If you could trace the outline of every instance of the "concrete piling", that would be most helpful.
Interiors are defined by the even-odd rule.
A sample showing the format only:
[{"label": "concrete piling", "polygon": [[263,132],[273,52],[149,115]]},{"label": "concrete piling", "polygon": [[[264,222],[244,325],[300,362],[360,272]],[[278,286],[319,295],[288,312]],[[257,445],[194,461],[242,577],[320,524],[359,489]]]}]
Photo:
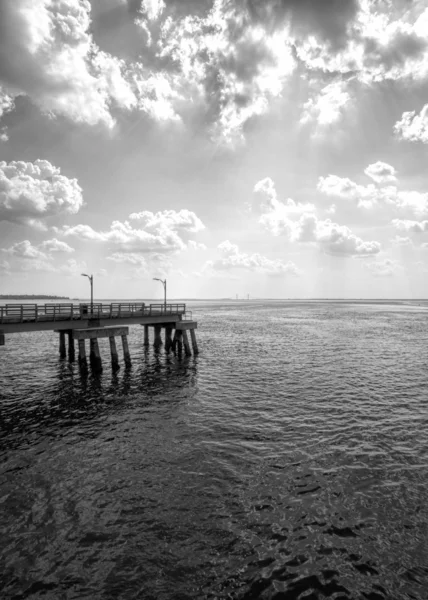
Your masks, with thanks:
[{"label": "concrete piling", "polygon": [[195,355],[199,353],[196,337],[195,329],[190,329],[191,340],[193,349],[193,351]]},{"label": "concrete piling", "polygon": [[149,346],[149,326],[145,325],[144,328],[144,346],[147,347]]},{"label": "concrete piling", "polygon": [[85,341],[84,339],[80,339],[78,340],[79,354],[79,362],[80,366],[87,366],[86,354]]},{"label": "concrete piling", "polygon": [[180,354],[182,353],[183,345],[183,334],[182,330],[176,330],[176,345],[178,354]]},{"label": "concrete piling", "polygon": [[187,332],[188,331],[184,330],[182,331],[182,335],[184,346],[186,356],[191,356],[191,351],[188,337]]},{"label": "concrete piling", "polygon": [[60,358],[65,358],[66,356],[65,334],[65,333],[66,332],[61,331],[60,333],[59,331],[59,350]]},{"label": "concrete piling", "polygon": [[5,335],[2,333],[0,333],[0,346],[4,346],[5,344]]},{"label": "concrete piling", "polygon": [[172,327],[166,327],[165,330],[165,351],[168,353],[171,349],[173,344],[172,337]]},{"label": "concrete piling", "polygon": [[154,347],[156,348],[160,348],[162,344],[161,331],[161,326],[155,325],[154,328]]},{"label": "concrete piling", "polygon": [[122,335],[121,338],[122,338],[122,342],[124,357],[125,364],[128,368],[131,364],[131,361],[128,343],[127,335]]},{"label": "concrete piling", "polygon": [[109,338],[111,357],[112,368],[114,371],[120,369],[120,368],[117,349],[114,335]]},{"label": "concrete piling", "polygon": [[98,338],[90,338],[90,358],[91,366],[93,370],[98,372],[102,371],[102,362],[99,350]]},{"label": "concrete piling", "polygon": [[75,351],[74,340],[72,331],[68,331],[68,350],[69,360],[70,362],[74,362],[75,358]]}]

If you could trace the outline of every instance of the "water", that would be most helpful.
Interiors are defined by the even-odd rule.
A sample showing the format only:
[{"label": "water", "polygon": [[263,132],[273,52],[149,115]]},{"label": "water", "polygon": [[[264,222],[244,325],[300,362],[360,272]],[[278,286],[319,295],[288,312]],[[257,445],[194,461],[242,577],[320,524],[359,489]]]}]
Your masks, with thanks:
[{"label": "water", "polygon": [[194,303],[194,317],[199,321],[200,356],[180,359],[143,349],[141,327],[130,327],[130,345],[133,367],[113,375],[108,364],[108,341],[100,341],[105,368],[101,376],[81,376],[77,366],[58,359],[58,337],[51,332],[8,336],[6,348],[0,348],[0,531],[0,597],[6,599],[219,599],[228,598],[418,600],[428,599],[428,335],[426,306],[320,303],[250,303]]}]

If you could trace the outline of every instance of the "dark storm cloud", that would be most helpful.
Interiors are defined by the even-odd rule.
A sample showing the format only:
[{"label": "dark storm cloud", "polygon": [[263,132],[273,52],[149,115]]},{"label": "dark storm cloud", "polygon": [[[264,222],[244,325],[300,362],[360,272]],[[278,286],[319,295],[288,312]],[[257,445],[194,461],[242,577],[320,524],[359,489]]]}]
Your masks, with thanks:
[{"label": "dark storm cloud", "polygon": [[289,19],[294,33],[298,35],[305,35],[314,34],[328,41],[334,46],[343,44],[346,38],[348,25],[353,21],[359,9],[359,0],[243,0],[252,18],[273,28]]}]

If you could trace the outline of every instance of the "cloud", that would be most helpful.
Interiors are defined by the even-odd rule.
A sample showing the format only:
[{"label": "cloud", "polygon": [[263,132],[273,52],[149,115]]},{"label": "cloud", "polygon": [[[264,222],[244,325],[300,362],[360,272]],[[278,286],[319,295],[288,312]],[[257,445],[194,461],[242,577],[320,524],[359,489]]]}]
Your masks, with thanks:
[{"label": "cloud", "polygon": [[[299,204],[289,199],[285,204],[277,199],[274,183],[269,177],[258,182],[254,188],[259,216],[259,223],[274,236],[285,235],[291,242],[310,243],[316,243],[325,253],[340,256],[364,256],[378,253],[381,245],[375,241],[365,241],[357,236],[347,227],[336,224],[329,219],[321,220],[315,214],[315,207],[310,204]],[[300,218],[293,220],[292,216]]]},{"label": "cloud", "polygon": [[310,0],[246,0],[245,4],[250,11],[255,22],[272,27],[279,23],[289,22],[293,36],[306,38],[312,35],[327,42],[331,46],[340,46],[346,38],[349,27],[358,14],[359,4],[357,0]]},{"label": "cloud", "polygon": [[55,238],[44,241],[39,246],[48,252],[71,253],[75,251],[74,248],[70,247],[66,242],[60,241]]},{"label": "cloud", "polygon": [[1,250],[6,253],[19,258],[48,260],[48,255],[35,246],[33,246],[29,240],[24,240],[25,241],[15,243],[10,247]]},{"label": "cloud", "polygon": [[191,211],[183,209],[178,212],[174,210],[166,210],[155,213],[148,211],[143,211],[139,213],[133,213],[128,217],[132,220],[137,220],[142,222],[142,224],[146,229],[156,231],[174,230],[179,231],[188,231],[194,233],[201,231],[206,228],[201,220]]},{"label": "cloud", "polygon": [[208,261],[203,268],[203,272],[218,272],[234,270],[244,270],[272,275],[287,275],[298,276],[302,273],[292,261],[285,262],[279,259],[272,260],[258,253],[249,254],[241,252],[236,244],[232,244],[228,239],[217,246],[222,256],[221,258],[214,261]]},{"label": "cloud", "polygon": [[347,86],[347,82],[343,81],[336,81],[324,86],[315,99],[311,98],[303,105],[303,112],[300,122],[304,124],[309,122],[314,121],[320,126],[328,126],[338,121],[341,117],[345,106],[350,102],[351,98],[350,94],[346,90]]},{"label": "cloud", "polygon": [[280,96],[284,83],[296,67],[286,25],[282,30],[270,31],[260,23],[254,21],[244,3],[235,4],[224,0],[215,0],[211,9],[205,16],[188,16],[181,18],[168,17],[161,26],[159,41],[159,57],[169,61],[169,69],[174,75],[175,84],[182,90],[181,97],[190,97],[198,104],[211,128],[212,137],[221,144],[232,144],[242,139],[244,125],[251,119],[263,114],[268,110],[270,100]]},{"label": "cloud", "polygon": [[63,115],[75,121],[92,125],[102,123],[110,128],[115,124],[110,109],[112,104],[128,109],[137,102],[130,85],[123,76],[124,64],[121,60],[100,51],[94,43],[90,31],[90,16],[91,6],[89,0],[15,0],[2,3],[2,17],[0,27],[0,79],[8,92],[28,95],[44,112]]},{"label": "cloud", "polygon": [[278,199],[274,183],[272,179],[268,177],[257,182],[254,188],[253,201],[251,208],[252,212],[259,215],[259,222],[274,235],[278,235],[292,227],[292,218],[306,213],[310,213],[315,211],[315,205],[308,203],[297,203],[292,199],[288,199],[284,202]]},{"label": "cloud", "polygon": [[159,18],[163,12],[165,8],[165,2],[162,0],[142,0],[141,5],[140,11],[151,21],[155,20]]},{"label": "cloud", "polygon": [[64,226],[60,229],[56,229],[57,233],[67,237],[75,237],[79,239],[105,243],[115,246],[122,252],[141,253],[175,253],[186,249],[187,245],[182,236],[200,231],[206,227],[193,211],[184,210],[178,211],[166,210],[155,213],[148,211],[133,213],[128,217],[132,221],[141,221],[141,228],[136,228],[128,221],[114,221],[108,231],[97,231],[88,225],[82,224],[74,226]]},{"label": "cloud", "polygon": [[414,111],[403,113],[401,120],[396,123],[394,127],[395,133],[403,140],[415,142],[421,142],[427,144],[428,142],[428,103],[421,110],[419,114]]},{"label": "cloud", "polygon": [[203,251],[207,250],[207,246],[205,244],[201,243],[199,243],[193,240],[189,240],[187,246],[189,250],[202,251]]},{"label": "cloud", "polygon": [[382,261],[371,262],[367,262],[363,263],[363,268],[367,270],[371,273],[373,277],[390,277],[394,275],[398,269],[400,265],[395,261],[390,259],[386,259]]},{"label": "cloud", "polygon": [[[370,85],[387,80],[393,81],[405,79],[419,81],[423,81],[428,72],[428,40],[427,35],[428,11],[423,3],[416,3],[410,8],[405,3],[377,2],[370,0],[360,0],[358,10],[353,19],[347,22],[346,34],[342,46],[335,51],[331,51],[331,44],[316,36],[308,36],[296,45],[296,56],[303,66],[310,70],[359,82],[364,85]],[[319,2],[320,10],[324,3]]]},{"label": "cloud", "polygon": [[408,237],[402,237],[398,235],[391,239],[391,244],[394,246],[404,247],[405,246],[409,246],[413,245],[413,244],[412,240]]},{"label": "cloud", "polygon": [[319,220],[315,214],[305,214],[295,223],[289,233],[290,240],[303,243],[316,243],[324,253],[340,257],[365,256],[369,256],[379,253],[381,249],[380,243],[376,241],[365,241],[353,233],[348,227],[339,225],[333,222],[329,219],[325,220]]},{"label": "cloud", "polygon": [[365,174],[377,181],[378,186],[373,184],[361,185],[349,179],[330,174],[326,177],[320,177],[316,188],[325,195],[355,202],[358,207],[364,209],[381,208],[385,210],[392,209],[397,212],[418,216],[428,215],[428,194],[415,191],[398,190],[396,185],[383,185],[395,180],[395,169],[390,165],[380,162],[367,166]]},{"label": "cloud", "polygon": [[394,167],[388,164],[381,161],[377,161],[377,162],[369,165],[363,172],[372,179],[378,184],[396,182],[396,171]]},{"label": "cloud", "polygon": [[395,228],[401,231],[410,232],[420,234],[418,233],[428,232],[428,220],[420,221],[394,219],[392,223]]},{"label": "cloud", "polygon": [[28,224],[40,224],[42,219],[63,214],[76,214],[83,204],[82,190],[78,184],[77,179],[71,179],[61,174],[61,170],[45,160],[37,160],[33,163],[20,161],[0,162],[0,220]]},{"label": "cloud", "polygon": [[117,252],[107,257],[107,261],[108,260],[118,263],[127,263],[133,265],[137,265],[141,267],[146,267],[147,263],[146,258],[139,254],[133,253],[129,253]]}]

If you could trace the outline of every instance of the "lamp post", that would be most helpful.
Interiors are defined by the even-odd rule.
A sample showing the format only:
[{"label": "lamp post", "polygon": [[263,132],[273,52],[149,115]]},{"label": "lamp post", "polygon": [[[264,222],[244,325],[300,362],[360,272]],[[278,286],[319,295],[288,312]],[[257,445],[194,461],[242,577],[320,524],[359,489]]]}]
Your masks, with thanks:
[{"label": "lamp post", "polygon": [[91,316],[93,316],[93,275],[84,274],[82,273],[81,275],[86,277],[89,279],[91,288]]},{"label": "lamp post", "polygon": [[157,278],[153,278],[153,280],[159,281],[163,284],[164,288],[164,312],[166,312],[166,300],[167,288],[167,284],[166,279],[164,280]]}]

